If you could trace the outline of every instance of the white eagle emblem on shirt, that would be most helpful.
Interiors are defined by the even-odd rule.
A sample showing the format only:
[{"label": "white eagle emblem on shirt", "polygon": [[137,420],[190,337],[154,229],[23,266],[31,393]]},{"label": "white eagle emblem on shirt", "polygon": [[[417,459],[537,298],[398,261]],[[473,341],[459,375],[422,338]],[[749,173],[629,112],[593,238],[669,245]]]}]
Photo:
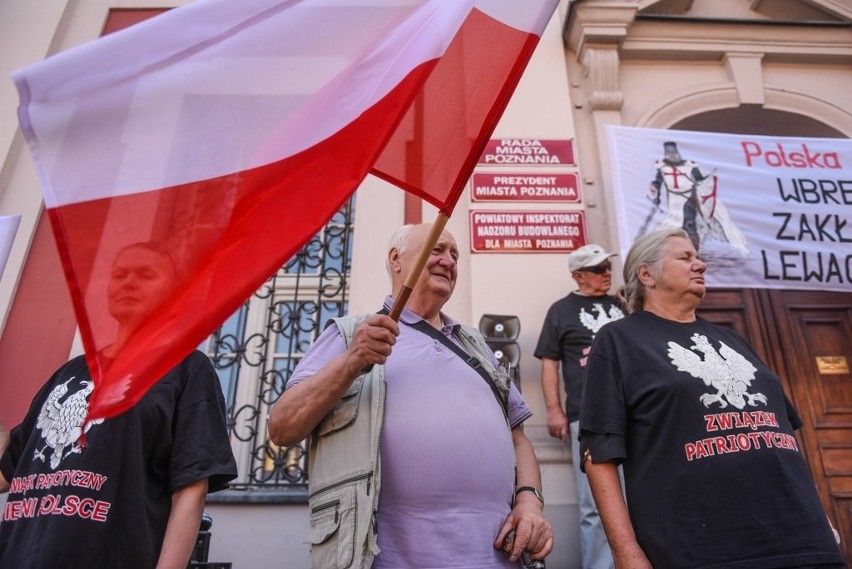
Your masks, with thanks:
[{"label": "white eagle emblem on shirt", "polygon": [[[720,350],[716,351],[705,336],[696,333],[691,336],[693,344],[689,350],[674,342],[668,342],[668,355],[672,363],[676,368],[704,381],[705,385],[711,386],[718,391],[714,394],[708,393],[700,397],[701,402],[707,407],[716,402],[724,409],[729,403],[738,409],[743,409],[747,405],[754,407],[758,402],[767,403],[766,397],[760,393],[750,393],[746,390],[750,387],[757,370],[747,359],[720,340]],[[703,358],[695,351],[703,354]]]},{"label": "white eagle emblem on shirt", "polygon": [[[88,412],[88,397],[94,387],[93,382],[85,380],[81,382],[83,388],[68,397],[60,403],[60,399],[67,394],[69,384],[73,378],[55,387],[45,401],[37,419],[36,427],[41,431],[42,437],[46,444],[40,449],[36,449],[32,458],[45,461],[45,450],[49,447],[53,449],[50,459],[51,468],[56,469],[65,455],[82,452],[78,441],[83,432],[82,426]],[[87,423],[85,430],[87,432],[95,424],[101,423],[104,419],[98,419]]]},{"label": "white eagle emblem on shirt", "polygon": [[595,335],[604,324],[623,318],[624,314],[622,310],[616,306],[611,305],[607,311],[602,303],[593,303],[593,310],[596,314],[596,316],[586,311],[585,308],[581,308],[579,315],[580,322]]}]

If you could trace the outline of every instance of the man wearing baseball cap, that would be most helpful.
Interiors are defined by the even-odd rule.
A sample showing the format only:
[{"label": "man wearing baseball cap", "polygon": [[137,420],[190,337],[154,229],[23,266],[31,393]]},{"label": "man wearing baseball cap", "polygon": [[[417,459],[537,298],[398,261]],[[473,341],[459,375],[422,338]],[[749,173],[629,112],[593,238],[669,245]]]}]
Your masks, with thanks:
[{"label": "man wearing baseball cap", "polygon": [[[571,253],[568,259],[568,267],[578,288],[551,306],[545,319],[534,355],[542,361],[541,382],[546,405],[548,431],[551,436],[567,442],[570,433],[579,506],[581,558],[583,569],[612,569],[614,565],[607,541],[585,474],[580,471],[577,441],[580,409],[584,383],[584,369],[593,338],[602,325],[625,316],[618,298],[608,294],[611,285],[612,267],[611,260],[616,254],[607,252],[600,245],[588,244]],[[561,405],[558,380],[560,364],[566,395],[565,407]]]}]

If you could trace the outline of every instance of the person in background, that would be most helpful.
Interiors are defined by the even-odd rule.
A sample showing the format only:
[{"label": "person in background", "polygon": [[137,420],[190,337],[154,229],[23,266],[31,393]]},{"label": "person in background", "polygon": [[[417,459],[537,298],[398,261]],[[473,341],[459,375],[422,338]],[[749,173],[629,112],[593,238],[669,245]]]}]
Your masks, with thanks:
[{"label": "person in background", "polygon": [[[458,247],[451,233],[444,231],[438,239],[400,317],[399,324],[382,313],[338,319],[324,331],[299,364],[271,412],[268,425],[271,440],[281,446],[297,444],[311,434],[309,454],[312,564],[317,568],[492,568],[517,567],[525,550],[535,560],[544,558],[552,548],[552,530],[543,515],[540,472],[532,445],[523,433],[522,424],[532,413],[507,375],[498,369],[497,362],[478,331],[463,326],[441,311],[453,293],[458,274]],[[391,239],[386,259],[394,293],[398,293],[427,240],[429,225],[403,226]],[[394,298],[387,296],[383,307],[390,309]],[[507,543],[508,555],[500,550],[508,537]]]},{"label": "person in background", "polygon": [[[582,459],[618,568],[674,567],[743,569],[808,568],[840,569],[845,565],[806,463],[799,451],[794,432],[803,424],[783,391],[781,381],[736,332],[699,318],[695,313],[705,294],[705,263],[700,259],[688,234],[679,228],[654,232],[635,242],[624,263],[624,296],[630,315],[603,327],[595,338],[587,365],[588,381],[581,410],[580,435]],[[626,504],[616,468],[623,464]]]},{"label": "person in background", "polygon": [[[216,372],[207,357],[196,350],[158,381],[134,407],[118,416],[82,424],[88,412],[88,399],[94,387],[84,356],[76,357],[60,367],[39,391],[22,423],[8,432],[0,427],[0,491],[9,492],[0,525],[0,569],[74,569],[107,568],[138,569],[186,569],[195,544],[207,493],[223,489],[238,474],[227,434],[224,399]],[[113,264],[107,291],[108,312],[119,324],[115,341],[97,355],[100,365],[107,367],[134,330],[156,309],[170,291],[178,272],[171,256],[162,243],[148,242],[132,244],[119,252]]]},{"label": "person in background", "polygon": [[[578,436],[580,409],[585,379],[585,365],[594,336],[604,324],[625,317],[620,301],[608,293],[612,283],[612,259],[616,254],[606,252],[600,245],[588,244],[571,253],[568,258],[568,268],[578,288],[553,304],[548,311],[542,327],[534,355],[541,360],[541,383],[546,406],[548,433],[566,443],[570,433],[579,509],[581,561],[583,569],[613,569],[613,560],[594,500],[585,475],[580,469]],[[566,399],[563,407],[560,396],[559,377],[560,366]]]}]

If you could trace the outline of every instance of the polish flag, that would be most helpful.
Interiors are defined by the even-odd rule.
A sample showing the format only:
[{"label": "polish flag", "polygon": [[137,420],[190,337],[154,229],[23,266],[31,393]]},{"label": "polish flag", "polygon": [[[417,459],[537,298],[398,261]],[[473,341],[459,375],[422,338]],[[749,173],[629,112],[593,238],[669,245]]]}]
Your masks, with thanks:
[{"label": "polish flag", "polygon": [[[129,408],[164,374],[204,340],[335,213],[370,171],[450,213],[559,0],[200,0],[58,55],[12,74],[20,96],[19,120],[38,171],[95,384],[90,401],[89,418],[111,417]],[[137,328],[107,367],[99,354],[115,341],[117,326],[107,307],[108,287],[117,255],[128,245],[149,240],[164,244],[178,268],[177,281],[160,307]]]}]

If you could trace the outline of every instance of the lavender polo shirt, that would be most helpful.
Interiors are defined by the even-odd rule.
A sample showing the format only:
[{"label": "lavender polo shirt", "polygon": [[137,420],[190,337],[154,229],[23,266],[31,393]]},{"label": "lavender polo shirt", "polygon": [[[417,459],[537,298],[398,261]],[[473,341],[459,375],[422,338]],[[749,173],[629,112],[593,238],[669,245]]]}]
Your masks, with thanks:
[{"label": "lavender polo shirt", "polygon": [[[519,567],[508,562],[508,556],[492,547],[498,532],[510,511],[514,484],[514,447],[499,404],[489,386],[477,372],[439,342],[408,325],[423,319],[406,308],[400,317],[400,334],[385,367],[387,402],[381,445],[382,475],[377,532],[380,552],[372,566],[377,569],[443,569],[456,568],[475,569]],[[326,363],[345,351],[345,344],[336,326],[329,326],[301,361],[288,382],[288,387],[314,375]],[[509,420],[512,427],[518,426],[532,414],[514,384],[509,396]],[[444,335],[451,337],[460,325],[442,313]],[[393,300],[389,296],[384,303],[389,307]]]}]

